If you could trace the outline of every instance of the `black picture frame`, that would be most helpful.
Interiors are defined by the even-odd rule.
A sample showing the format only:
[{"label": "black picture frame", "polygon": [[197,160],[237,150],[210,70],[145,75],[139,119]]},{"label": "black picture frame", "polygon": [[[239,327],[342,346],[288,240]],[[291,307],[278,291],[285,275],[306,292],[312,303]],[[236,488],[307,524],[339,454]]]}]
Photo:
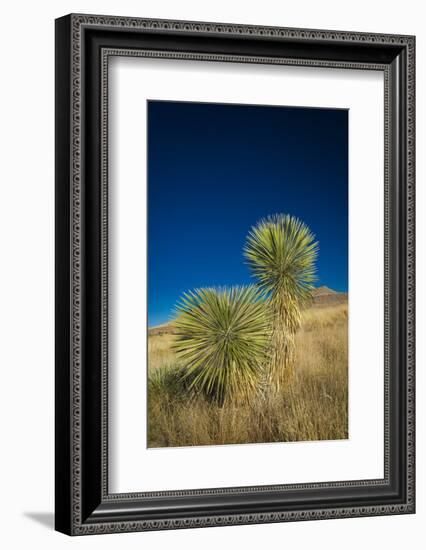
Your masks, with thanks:
[{"label": "black picture frame", "polygon": [[[72,14],[56,20],[56,428],[56,514],[56,530],[71,535],[78,535],[164,529],[415,513],[414,408],[414,264],[415,40],[414,36],[284,28]],[[108,116],[106,85],[108,57],[112,55],[142,55],[150,57],[255,63],[270,63],[383,71],[385,86],[385,182],[384,189],[385,225],[385,375],[384,386],[385,402],[384,479],[356,481],[146,493],[108,494],[107,417],[108,389],[107,369],[107,182],[106,127]]]}]

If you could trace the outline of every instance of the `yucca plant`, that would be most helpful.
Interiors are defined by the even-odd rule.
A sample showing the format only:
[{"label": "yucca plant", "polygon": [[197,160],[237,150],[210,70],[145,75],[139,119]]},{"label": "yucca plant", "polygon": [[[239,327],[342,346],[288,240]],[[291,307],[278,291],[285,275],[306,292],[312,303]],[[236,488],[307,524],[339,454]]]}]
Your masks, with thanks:
[{"label": "yucca plant", "polygon": [[298,219],[290,215],[278,214],[263,219],[250,230],[244,249],[244,254],[252,273],[258,280],[258,286],[268,294],[272,315],[271,356],[267,371],[266,382],[271,391],[277,391],[286,382],[291,371],[294,357],[295,333],[300,326],[302,306],[310,299],[315,279],[315,263],[318,252],[318,243],[308,226]]},{"label": "yucca plant", "polygon": [[270,321],[268,308],[261,290],[252,285],[245,287],[235,287],[228,289],[203,288],[184,294],[177,308],[177,317],[174,323],[176,334],[174,347],[180,362],[186,369],[186,376],[190,381],[190,388],[200,392],[221,404],[228,400],[246,398],[258,385],[263,367],[268,358]]},{"label": "yucca plant", "polygon": [[186,385],[183,380],[183,370],[181,365],[166,365],[149,370],[148,381],[148,395],[149,399],[159,398],[165,402],[180,400],[186,397]]}]

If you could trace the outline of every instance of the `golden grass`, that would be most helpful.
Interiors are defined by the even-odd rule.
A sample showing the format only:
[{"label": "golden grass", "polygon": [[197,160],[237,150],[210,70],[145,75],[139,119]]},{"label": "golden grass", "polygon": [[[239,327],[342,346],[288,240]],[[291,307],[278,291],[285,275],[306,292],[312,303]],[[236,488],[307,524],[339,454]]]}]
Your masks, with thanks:
[{"label": "golden grass", "polygon": [[195,397],[177,382],[176,372],[179,366],[171,346],[173,334],[149,335],[149,347],[148,442],[149,447],[181,446],[344,439],[348,438],[348,340],[347,327],[348,313],[347,304],[340,304],[332,307],[312,308],[304,312],[302,327],[296,338],[296,356],[294,374],[286,388],[272,400],[257,395],[248,403],[239,405],[231,403],[221,407],[199,396]]},{"label": "golden grass", "polygon": [[347,303],[326,307],[313,307],[302,312],[302,330],[307,331],[321,329],[327,327],[334,326],[343,322],[347,323],[348,315],[348,307]]},{"label": "golden grass", "polygon": [[150,370],[164,367],[175,364],[177,360],[175,352],[170,348],[174,339],[174,335],[170,333],[150,335],[148,335],[148,365]]}]

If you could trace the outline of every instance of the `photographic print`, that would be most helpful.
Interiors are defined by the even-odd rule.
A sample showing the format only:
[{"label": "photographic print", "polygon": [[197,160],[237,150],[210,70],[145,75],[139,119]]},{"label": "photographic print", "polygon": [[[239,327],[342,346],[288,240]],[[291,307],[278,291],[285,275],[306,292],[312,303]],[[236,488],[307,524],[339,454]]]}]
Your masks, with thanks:
[{"label": "photographic print", "polygon": [[80,535],[410,514],[415,511],[415,36],[401,35],[98,15],[68,14],[55,21],[55,530],[71,535]]},{"label": "photographic print", "polygon": [[147,102],[148,116],[148,429],[148,448],[330,440],[348,439],[348,109],[181,102],[151,100]]}]

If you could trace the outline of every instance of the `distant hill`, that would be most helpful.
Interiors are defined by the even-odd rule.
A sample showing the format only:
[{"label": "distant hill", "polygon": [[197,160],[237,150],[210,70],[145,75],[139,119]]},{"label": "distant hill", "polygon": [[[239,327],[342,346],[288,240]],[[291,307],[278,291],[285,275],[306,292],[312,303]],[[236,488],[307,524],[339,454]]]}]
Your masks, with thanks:
[{"label": "distant hill", "polygon": [[[313,297],[312,307],[326,307],[346,303],[348,299],[348,294],[346,293],[338,292],[325,286],[315,288],[312,292],[312,299]],[[170,322],[149,328],[149,334],[152,335],[173,334],[173,328]]]},{"label": "distant hill", "polygon": [[167,323],[165,323],[154,327],[150,327],[148,330],[148,334],[153,336],[154,335],[173,334],[174,332],[171,322]]},{"label": "distant hill", "polygon": [[312,293],[313,299],[313,307],[321,307],[333,305],[347,302],[349,294],[335,291],[325,286],[320,286],[322,287],[315,288]]}]

